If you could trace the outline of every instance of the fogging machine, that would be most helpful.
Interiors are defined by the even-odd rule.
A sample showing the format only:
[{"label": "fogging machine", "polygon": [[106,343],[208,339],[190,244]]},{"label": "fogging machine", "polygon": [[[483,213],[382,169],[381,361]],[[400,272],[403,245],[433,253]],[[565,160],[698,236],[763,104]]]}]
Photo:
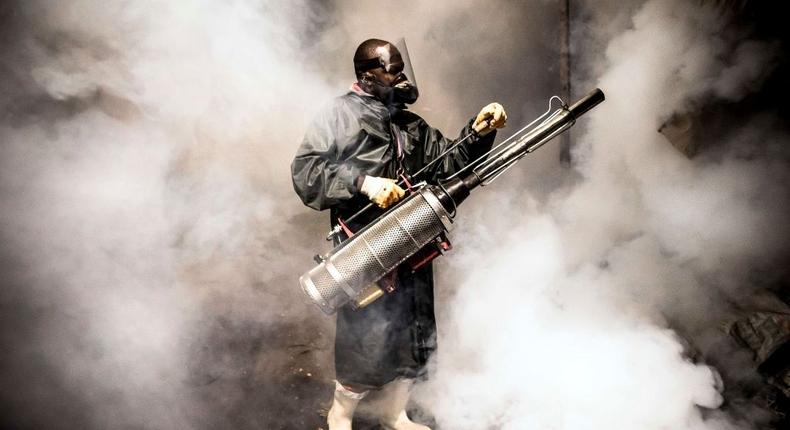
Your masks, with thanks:
[{"label": "fogging machine", "polygon": [[[436,185],[418,184],[410,188],[410,194],[362,229],[354,233],[346,231],[349,237],[324,256],[316,255],[317,266],[303,274],[299,280],[302,290],[324,313],[331,315],[339,308],[349,303],[355,307],[364,307],[388,292],[394,291],[393,274],[401,264],[406,262],[415,270],[451,249],[446,234],[452,227],[458,206],[468,197],[473,189],[489,184],[521,159],[571,127],[579,117],[603,101],[605,97],[601,89],[595,89],[569,107],[556,96],[551,98],[546,112],[480,157]],[[471,134],[458,140],[428,165],[412,176],[416,177],[471,136]],[[330,241],[344,229],[342,220],[326,237]],[[372,203],[345,221],[348,222],[370,208]],[[555,99],[560,101],[560,107],[552,111],[552,104]]]}]

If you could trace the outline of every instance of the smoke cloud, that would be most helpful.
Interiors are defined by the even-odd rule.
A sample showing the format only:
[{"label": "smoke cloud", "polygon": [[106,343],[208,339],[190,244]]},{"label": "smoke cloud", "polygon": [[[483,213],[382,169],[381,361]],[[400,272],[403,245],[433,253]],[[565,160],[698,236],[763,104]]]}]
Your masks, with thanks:
[{"label": "smoke cloud", "polygon": [[[3,401],[17,406],[3,418],[8,426],[109,428],[130,427],[158,428],[241,427],[246,421],[273,422],[276,412],[266,411],[260,394],[257,407],[246,415],[220,415],[246,395],[238,380],[250,380],[249,370],[266,366],[267,343],[288,326],[299,323],[302,316],[283,317],[304,308],[293,281],[295,249],[288,244],[319,235],[307,225],[286,236],[280,234],[303,209],[288,193],[288,162],[316,100],[332,96],[328,86],[294,65],[304,61],[296,39],[285,38],[283,32],[301,32],[311,21],[306,4],[274,5],[251,2],[76,2],[27,2],[6,7],[4,19],[15,25],[4,39],[8,49],[3,56],[4,85],[2,135],[2,226],[4,271],[3,306],[12,312],[8,322],[22,330],[4,329],[4,341],[11,346],[5,359]],[[274,392],[271,372],[248,384]],[[219,398],[228,404],[209,407]]]},{"label": "smoke cloud", "polygon": [[[414,110],[448,135],[454,135],[481,106],[497,100],[508,109],[509,124],[525,123],[544,111],[546,99],[558,92],[556,2],[399,2],[397,7],[370,2],[276,2],[248,0],[175,2],[78,0],[7,2],[0,6],[0,248],[2,325],[1,426],[20,428],[312,428],[322,425],[318,411],[331,397],[333,324],[302,297],[295,280],[328,245],[323,243],[327,215],[304,208],[291,189],[289,164],[308,121],[326,103],[350,85],[352,49],[364,38],[406,38],[422,95]],[[576,88],[602,87],[608,99],[574,130],[576,170],[573,174],[558,167],[558,145],[548,145],[464,205],[454,237],[457,249],[439,264],[439,348],[432,379],[418,387],[418,399],[443,428],[740,428],[743,416],[717,409],[722,404],[720,372],[745,366],[750,357],[733,353],[725,364],[706,359],[720,347],[713,322],[728,316],[726,302],[746,300],[757,282],[782,275],[776,270],[787,250],[781,230],[787,207],[787,151],[771,112],[745,117],[737,131],[721,126],[723,138],[689,161],[655,131],[672,117],[716,101],[737,102],[758,89],[776,62],[779,46],[732,31],[729,17],[700,4],[654,2],[580,4],[573,29]],[[702,351],[692,360],[689,339]]]},{"label": "smoke cloud", "polygon": [[[476,209],[462,218],[460,236],[474,247],[459,246],[453,258],[445,261],[445,284],[455,286],[446,304],[442,347],[436,361],[436,378],[425,385],[423,394],[443,428],[712,429],[746,428],[766,418],[757,409],[716,411],[722,404],[720,371],[705,360],[724,363],[721,324],[735,312],[730,303],[746,305],[759,282],[755,273],[783,273],[787,250],[783,221],[788,211],[787,166],[786,137],[760,115],[747,117],[704,154],[689,160],[656,131],[672,116],[695,111],[715,101],[737,102],[760,86],[776,62],[777,48],[773,43],[741,38],[745,34],[728,25],[732,18],[709,6],[679,2],[650,1],[603,26],[609,16],[596,14],[597,3],[579,13],[586,42],[575,47],[604,46],[605,58],[582,55],[588,78],[580,81],[584,88],[602,87],[608,99],[591,113],[576,136],[577,183],[551,191],[544,204],[537,192],[508,184],[478,199]],[[731,349],[724,371],[737,373],[736,380],[750,380],[749,359]]]}]

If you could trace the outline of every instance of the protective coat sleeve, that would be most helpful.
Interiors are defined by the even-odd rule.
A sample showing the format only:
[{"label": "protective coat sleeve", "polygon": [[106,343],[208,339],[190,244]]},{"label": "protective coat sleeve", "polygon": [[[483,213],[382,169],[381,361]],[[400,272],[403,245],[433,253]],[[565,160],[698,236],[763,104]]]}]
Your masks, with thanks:
[{"label": "protective coat sleeve", "polygon": [[358,191],[357,180],[361,173],[359,168],[352,159],[343,159],[343,147],[360,145],[359,141],[367,138],[366,134],[362,132],[352,112],[345,111],[342,105],[335,105],[319,114],[310,125],[291,165],[292,178],[294,189],[305,205],[317,210],[323,210],[353,197]]}]

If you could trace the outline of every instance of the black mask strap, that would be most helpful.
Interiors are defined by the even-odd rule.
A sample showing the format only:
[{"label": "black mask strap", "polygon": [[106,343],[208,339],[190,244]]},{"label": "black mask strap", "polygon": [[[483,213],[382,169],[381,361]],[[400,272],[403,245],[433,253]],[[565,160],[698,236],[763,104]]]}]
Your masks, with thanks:
[{"label": "black mask strap", "polygon": [[383,66],[381,59],[378,57],[370,59],[366,60],[356,61],[354,63],[355,70],[358,72],[363,72],[375,69]]}]

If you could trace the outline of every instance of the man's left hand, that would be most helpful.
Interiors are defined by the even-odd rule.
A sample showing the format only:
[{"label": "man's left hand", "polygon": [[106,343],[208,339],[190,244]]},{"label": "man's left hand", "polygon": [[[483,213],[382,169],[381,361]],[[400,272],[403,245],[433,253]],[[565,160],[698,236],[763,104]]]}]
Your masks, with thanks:
[{"label": "man's left hand", "polygon": [[473,128],[480,136],[484,136],[492,131],[492,130],[505,127],[507,118],[507,115],[502,105],[495,102],[489,104],[482,108],[480,112],[477,116],[473,124]]}]

